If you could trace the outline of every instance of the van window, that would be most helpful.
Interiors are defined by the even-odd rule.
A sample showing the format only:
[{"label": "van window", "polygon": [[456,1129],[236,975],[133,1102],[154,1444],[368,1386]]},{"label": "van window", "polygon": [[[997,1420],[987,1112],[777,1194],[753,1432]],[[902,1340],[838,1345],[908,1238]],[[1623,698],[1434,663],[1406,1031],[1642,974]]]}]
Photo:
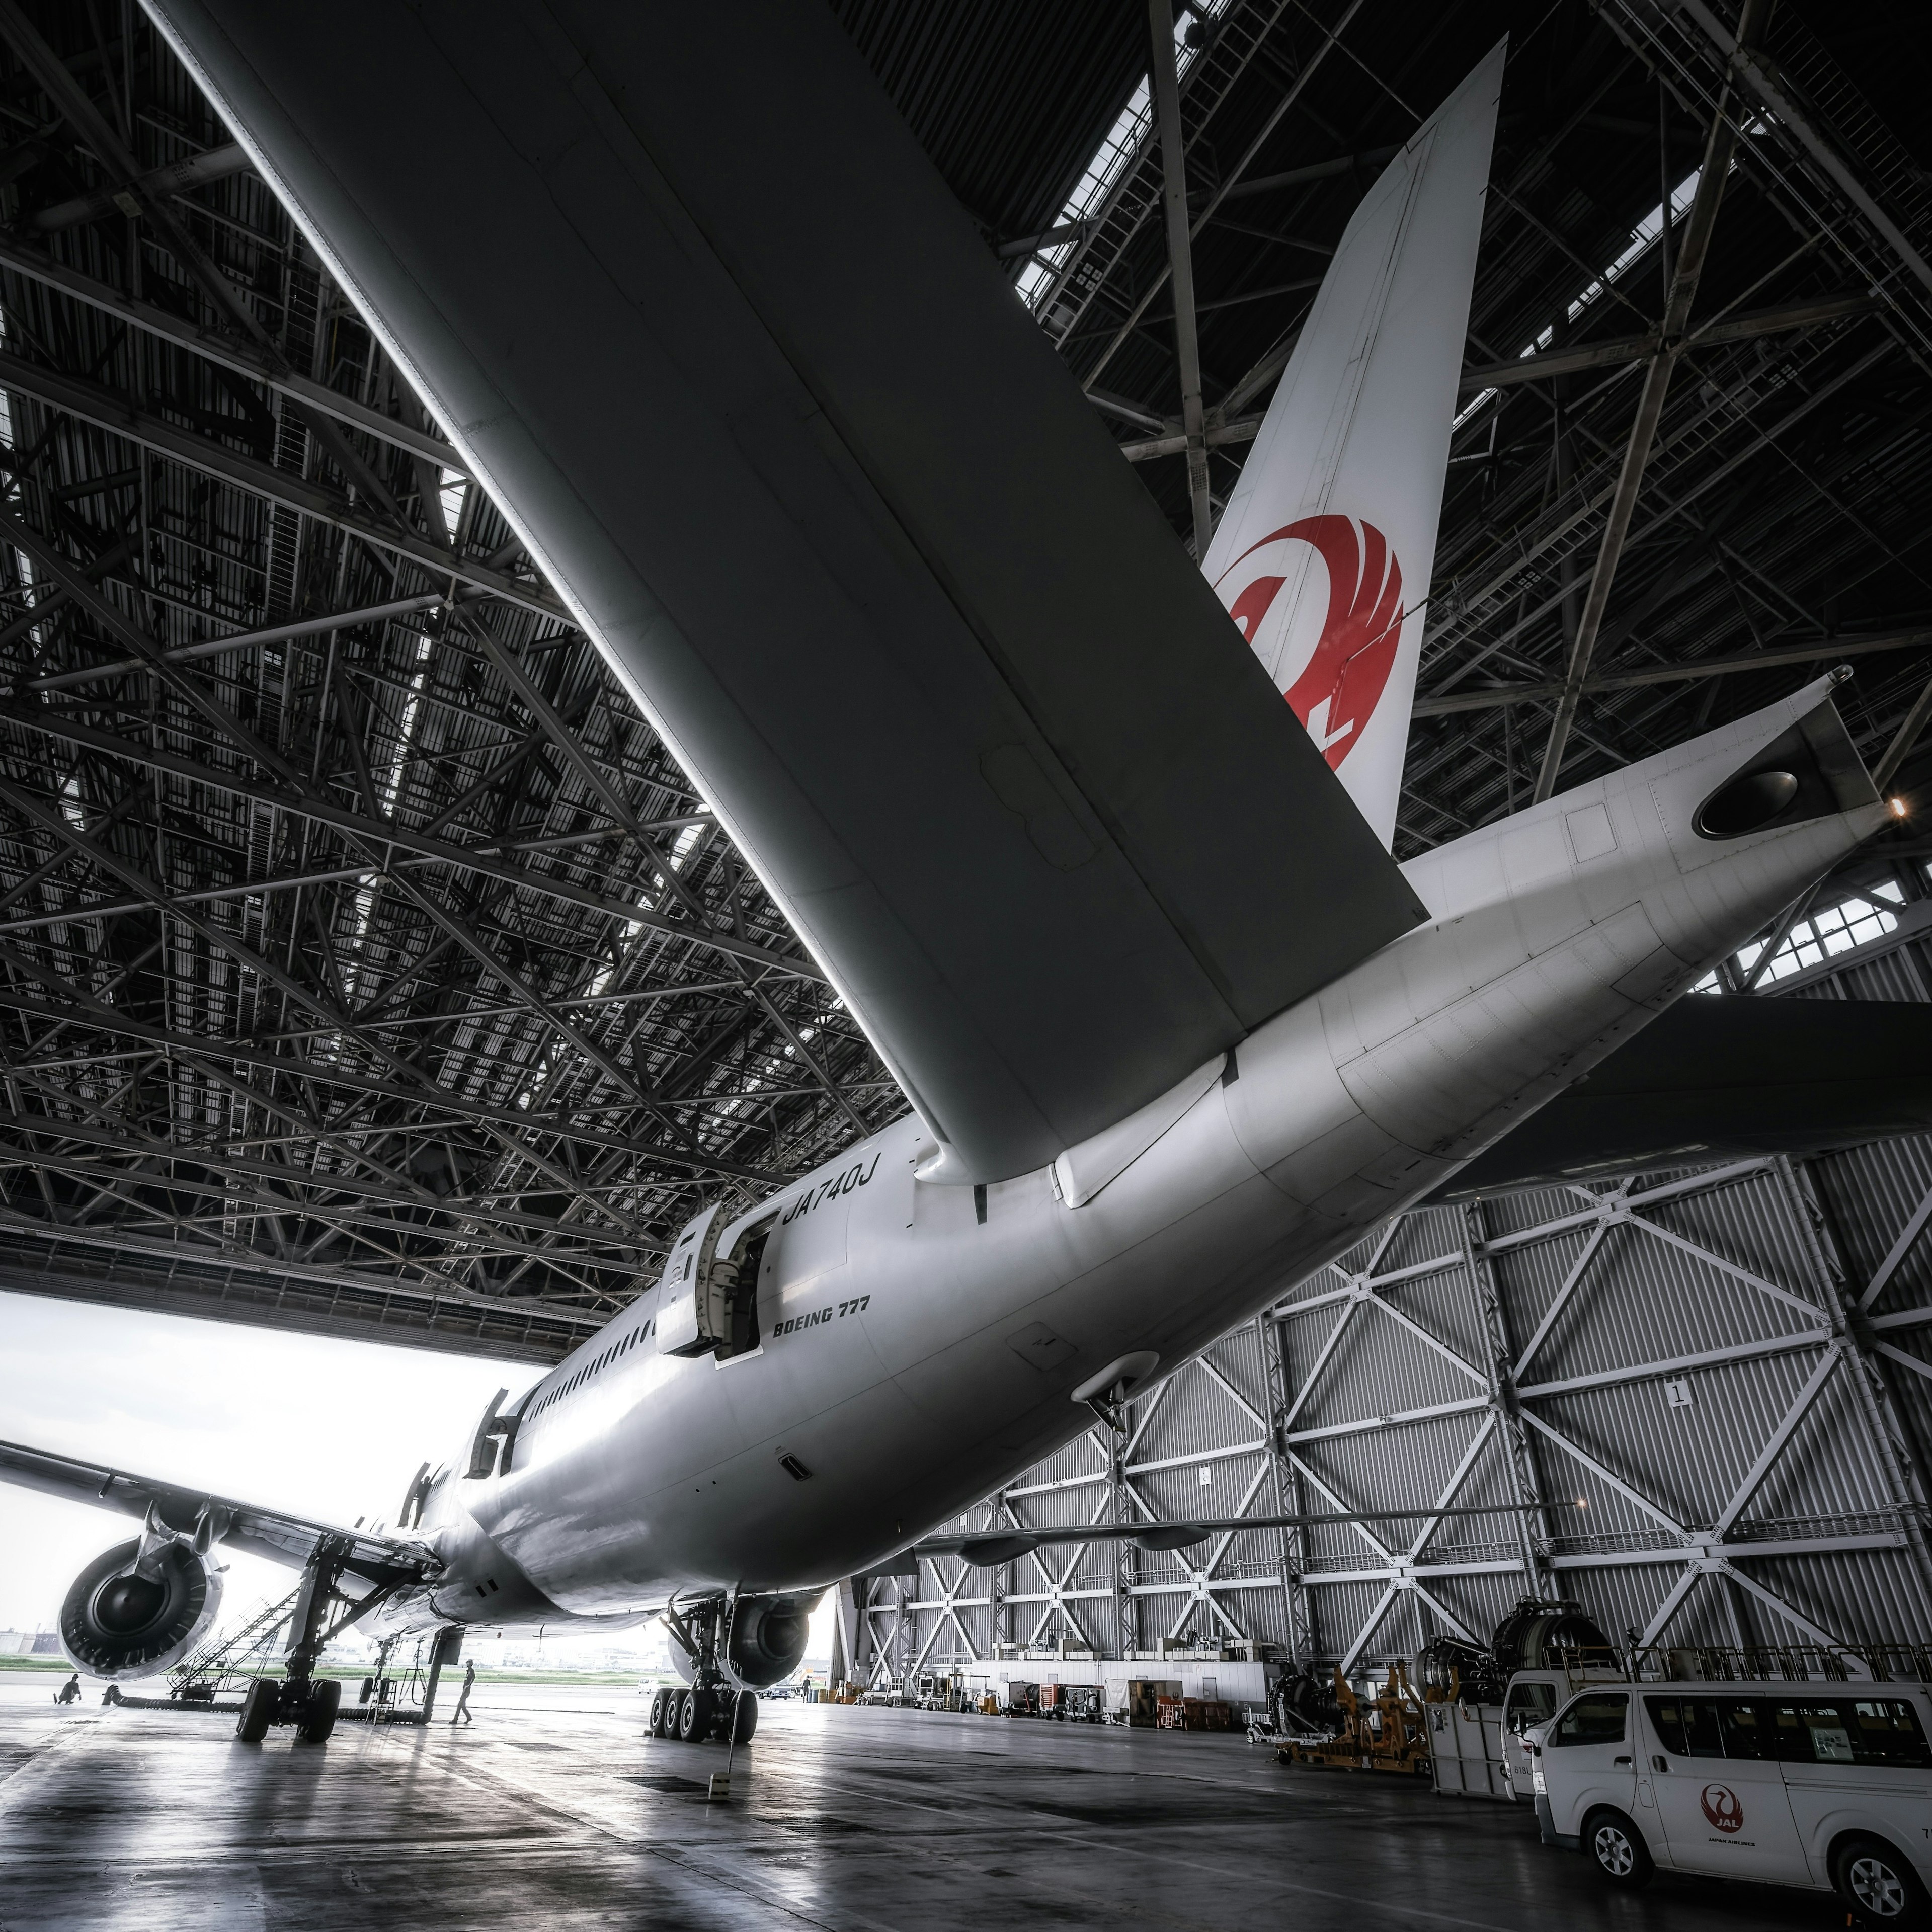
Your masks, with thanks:
[{"label": "van window", "polygon": [[1568,1706],[1545,1741],[1546,1748],[1621,1742],[1624,1738],[1628,1696],[1622,1693],[1602,1693],[1580,1697]]},{"label": "van window", "polygon": [[1652,1723],[1666,1751],[1673,1756],[1720,1759],[1724,1754],[1717,1703],[1712,1700],[1651,1697],[1646,1700]]},{"label": "van window", "polygon": [[1932,1769],[1932,1754],[1914,1705],[1905,1700],[1720,1698],[1699,1699],[1648,1697],[1645,1700],[1651,1720],[1666,1751],[1675,1756],[1804,1763],[1849,1763]]},{"label": "van window", "polygon": [[1505,1724],[1510,1733],[1518,1736],[1546,1721],[1554,1714],[1556,1700],[1554,1687],[1544,1683],[1526,1682],[1514,1685],[1509,1691],[1505,1708]]},{"label": "van window", "polygon": [[1912,1703],[1904,1700],[1832,1699],[1778,1705],[1776,1714],[1781,1719],[1790,1714],[1788,1761],[1853,1764],[1915,1768],[1932,1768],[1932,1754]]},{"label": "van window", "polygon": [[1719,1715],[1724,1742],[1724,1756],[1732,1760],[1776,1761],[1778,1755],[1776,1730],[1769,1706],[1754,1700],[1729,1697],[1718,1701]]}]

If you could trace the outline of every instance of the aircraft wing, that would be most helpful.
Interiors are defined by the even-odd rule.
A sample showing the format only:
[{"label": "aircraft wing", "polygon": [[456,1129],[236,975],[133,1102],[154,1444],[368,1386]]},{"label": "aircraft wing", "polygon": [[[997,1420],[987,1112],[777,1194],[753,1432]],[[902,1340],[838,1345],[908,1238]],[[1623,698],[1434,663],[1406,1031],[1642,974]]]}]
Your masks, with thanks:
[{"label": "aircraft wing", "polygon": [[299,1569],[324,1539],[335,1539],[345,1551],[345,1568],[374,1584],[418,1580],[441,1567],[425,1546],[402,1539],[325,1524],[21,1445],[0,1442],[0,1480],[117,1512],[144,1524],[154,1510],[168,1527],[185,1534],[192,1532],[206,1510],[213,1519],[216,1541]]},{"label": "aircraft wing", "polygon": [[[535,9],[508,0],[143,1],[694,780],[952,1156],[942,1172],[980,1181],[1034,1169],[1158,1095],[1195,1066],[1426,916],[826,8],[769,0],[718,8],[570,0]],[[395,128],[431,130],[399,164]]]},{"label": "aircraft wing", "polygon": [[1438,1198],[1460,1199],[1542,1182],[1586,1180],[1646,1168],[1779,1154],[1808,1154],[1894,1136],[1932,1131],[1932,1007],[1922,1003],[1688,995],[1450,1179]]}]

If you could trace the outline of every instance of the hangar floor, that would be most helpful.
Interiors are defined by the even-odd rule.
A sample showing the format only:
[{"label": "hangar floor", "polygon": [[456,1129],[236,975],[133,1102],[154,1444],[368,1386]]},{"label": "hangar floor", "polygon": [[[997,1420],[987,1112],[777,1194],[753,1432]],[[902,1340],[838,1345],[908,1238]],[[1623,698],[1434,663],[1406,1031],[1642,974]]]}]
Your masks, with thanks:
[{"label": "hangar floor", "polygon": [[1844,1912],[1825,1896],[1664,1878],[1636,1898],[1600,1890],[1579,1858],[1540,1849],[1524,1815],[1367,1778],[1288,1769],[1240,1739],[932,1714],[766,1703],[755,1743],[738,1753],[729,1807],[706,1805],[701,1780],[724,1764],[724,1750],[649,1738],[640,1700],[624,1690],[484,1687],[473,1728],[340,1731],[327,1747],[238,1744],[223,1719],[52,1706],[48,1676],[0,1675],[0,1928],[13,1932],[283,1932],[647,1927],[652,1930],[1053,1927],[1376,1928],[1646,1928],[1646,1932],[1736,1932],[1842,1924]]}]

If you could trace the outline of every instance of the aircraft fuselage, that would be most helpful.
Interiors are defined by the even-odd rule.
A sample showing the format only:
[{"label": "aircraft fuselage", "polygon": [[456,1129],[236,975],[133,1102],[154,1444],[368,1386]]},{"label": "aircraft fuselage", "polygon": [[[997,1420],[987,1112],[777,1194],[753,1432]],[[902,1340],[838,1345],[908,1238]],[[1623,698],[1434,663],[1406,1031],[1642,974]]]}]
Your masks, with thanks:
[{"label": "aircraft fuselage", "polygon": [[922,1120],[909,1116],[750,1211],[737,1226],[776,1216],[758,1264],[756,1346],[727,1360],[662,1354],[651,1328],[681,1286],[660,1283],[545,1380],[525,1406],[507,1474],[442,1478],[422,1526],[448,1574],[392,1618],[504,1622],[638,1616],[680,1591],[808,1590],[875,1564],[1094,1424],[1071,1391],[1120,1358],[1152,1354],[1166,1372],[1418,1198],[1648,1021],[1884,820],[1876,802],[1723,842],[1698,836],[1690,821],[1712,790],[1824,700],[1819,688],[1444,847],[1405,868],[1436,917],[1263,1027],[1147,1109],[1046,1168],[980,1190],[918,1179],[936,1144]]}]

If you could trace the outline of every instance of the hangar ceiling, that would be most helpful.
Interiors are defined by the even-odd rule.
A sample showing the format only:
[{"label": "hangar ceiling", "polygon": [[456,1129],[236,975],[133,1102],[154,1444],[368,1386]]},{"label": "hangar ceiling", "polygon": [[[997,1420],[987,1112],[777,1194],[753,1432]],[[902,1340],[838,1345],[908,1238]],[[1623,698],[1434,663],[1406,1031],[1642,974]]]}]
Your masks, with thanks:
[{"label": "hangar ceiling", "polygon": [[[700,1202],[757,1194],[896,1116],[900,1095],[688,782],[136,8],[7,4],[0,19],[0,1286],[346,1334],[553,1360],[625,1304]],[[1932,408],[1932,202],[1904,16],[1706,4],[1222,0],[1177,22],[1194,328],[1178,327],[1147,94],[1148,19],[1135,7],[836,0],[842,20],[1186,543],[1225,499],[1334,243],[1381,161],[1504,30],[1512,47],[1397,844],[1403,856],[1771,698],[1840,658],[1858,667],[1847,710],[1869,759],[1904,748],[1932,662],[1925,416]],[[1698,185],[1715,125],[1722,198]],[[397,165],[434,130],[398,128]],[[639,426],[638,460],[674,462]]]}]

